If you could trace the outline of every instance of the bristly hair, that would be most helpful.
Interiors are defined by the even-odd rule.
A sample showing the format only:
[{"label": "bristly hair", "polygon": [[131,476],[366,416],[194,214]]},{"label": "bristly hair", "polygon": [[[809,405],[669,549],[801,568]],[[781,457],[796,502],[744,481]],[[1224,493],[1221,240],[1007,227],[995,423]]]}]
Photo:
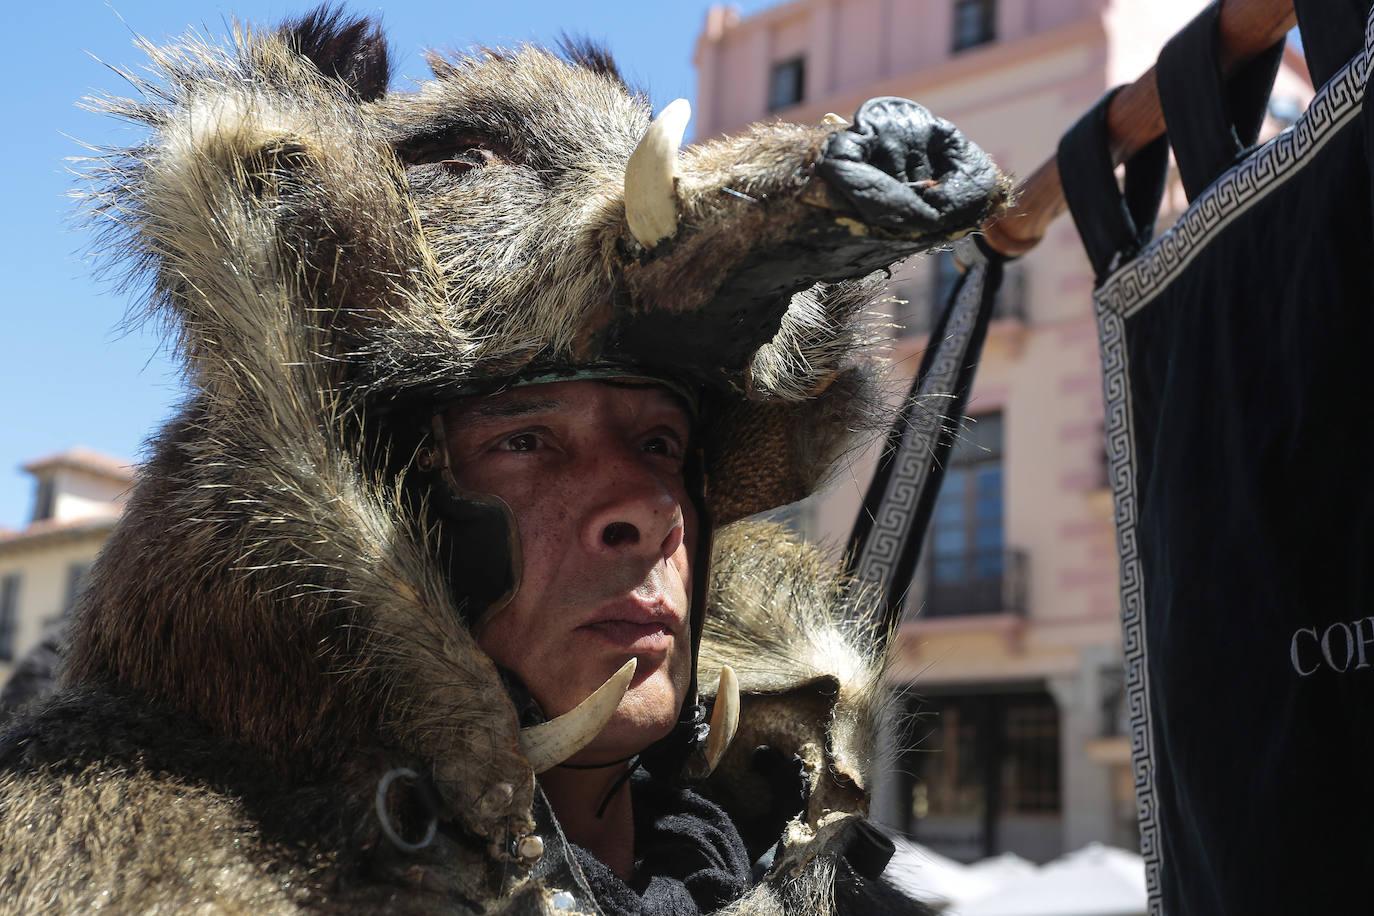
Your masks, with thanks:
[{"label": "bristly hair", "polygon": [[634,96],[648,96],[643,88],[629,83],[621,72],[609,50],[602,44],[586,36],[580,36],[562,33],[556,47],[559,56],[571,63],[612,79]]},{"label": "bristly hair", "polygon": [[340,7],[325,4],[297,19],[287,22],[281,29],[281,35],[291,48],[312,61],[324,74],[345,84],[364,101],[374,101],[386,93],[392,75],[388,46],[378,23],[367,17],[350,17]]}]

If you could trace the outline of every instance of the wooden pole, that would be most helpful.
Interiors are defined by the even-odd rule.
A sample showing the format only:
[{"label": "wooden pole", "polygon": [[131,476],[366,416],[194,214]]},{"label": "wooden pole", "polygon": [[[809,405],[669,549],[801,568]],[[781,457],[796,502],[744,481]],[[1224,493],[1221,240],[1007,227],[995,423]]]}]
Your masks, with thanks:
[{"label": "wooden pole", "polygon": [[[986,243],[1008,257],[1026,253],[1042,240],[1051,222],[1067,209],[1056,160],[1053,156],[1036,169],[1017,189],[1017,205],[1010,213],[983,226]],[[1219,14],[1220,54],[1223,72],[1227,74],[1285,37],[1297,21],[1291,0],[1225,0]],[[1153,67],[1114,97],[1108,109],[1113,161],[1119,165],[1166,131]]]}]

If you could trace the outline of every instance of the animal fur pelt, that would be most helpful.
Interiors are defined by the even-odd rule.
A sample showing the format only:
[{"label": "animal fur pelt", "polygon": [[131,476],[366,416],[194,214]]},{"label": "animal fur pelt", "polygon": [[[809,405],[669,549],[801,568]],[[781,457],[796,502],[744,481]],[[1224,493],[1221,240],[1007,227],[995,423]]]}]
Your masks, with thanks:
[{"label": "animal fur pelt", "polygon": [[[422,759],[379,744],[354,746],[345,760],[302,780],[268,768],[257,750],[225,739],[183,712],[134,692],[113,687],[70,688],[12,726],[0,743],[0,849],[4,849],[3,911],[85,912],[108,900],[119,910],[177,913],[199,900],[207,912],[451,912],[480,903],[496,912],[543,912],[548,901],[544,888],[516,886],[494,903],[485,852],[442,830],[427,849],[410,854],[387,840],[375,812],[378,777],[396,768],[422,768]],[[740,521],[723,532],[717,548],[702,672],[710,683],[721,662],[738,667],[744,700],[740,735],[704,790],[732,812],[755,853],[781,840],[771,877],[727,911],[738,916],[827,916],[850,895],[854,913],[870,912],[877,899],[888,914],[925,912],[871,876],[859,875],[845,858],[854,821],[866,813],[872,729],[882,701],[880,664],[864,626],[835,609],[859,609],[846,583],[817,550],[772,524]],[[427,813],[423,800],[402,797],[393,812],[404,836],[420,836]],[[791,779],[774,765],[780,760],[796,766]]]},{"label": "animal fur pelt", "polygon": [[[899,110],[941,154],[885,166],[898,216],[848,202],[821,173],[842,131],[849,156],[871,127],[769,125],[683,151],[674,191],[679,224],[673,237],[648,246],[628,229],[623,184],[628,159],[651,122],[647,101],[627,88],[604,53],[591,48],[489,50],[430,60],[435,77],[408,94],[389,93],[386,46],[373,24],[324,10],[275,32],[238,27],[230,44],[144,45],[157,76],[133,80],[139,99],[105,101],[108,110],[148,128],[148,141],[93,163],[92,212],[174,333],[192,394],[156,439],[118,528],[94,568],[75,622],[62,692],[0,737],[0,908],[74,912],[102,906],[141,912],[545,912],[554,890],[517,851],[536,830],[536,780],[519,748],[516,706],[464,623],[465,588],[441,557],[468,549],[441,525],[416,469],[426,433],[415,412],[519,375],[603,363],[654,367],[700,386],[710,408],[702,432],[707,509],[721,525],[807,495],[837,462],[866,405],[862,371],[849,364],[869,271],[965,231],[1002,206],[1006,185],[979,151],[941,121]],[[785,871],[738,906],[741,912],[827,912],[840,851],[864,803],[864,751],[877,681],[855,645],[828,655],[827,609],[839,593],[831,573],[773,529],[723,539],[712,584],[722,622],[707,657],[737,665],[765,720],[823,708],[834,723],[787,746],[806,762],[807,814],[790,827]],[[771,635],[768,624],[796,616],[796,627]],[[757,654],[781,648],[775,667]]]},{"label": "animal fur pelt", "polygon": [[729,664],[737,673],[741,694],[740,726],[730,749],[702,790],[733,814],[752,856],[759,856],[776,844],[770,878],[740,905],[739,913],[774,912],[810,916],[839,912],[924,913],[925,909],[881,882],[874,868],[862,875],[851,862],[864,862],[853,846],[873,839],[857,822],[867,816],[878,724],[892,695],[883,689],[884,660],[874,649],[887,644],[887,634],[877,632],[872,609],[879,596],[847,579],[817,546],[802,542],[782,525],[751,521],[730,525],[718,536],[708,619],[701,654],[703,683],[714,684],[720,667]]}]

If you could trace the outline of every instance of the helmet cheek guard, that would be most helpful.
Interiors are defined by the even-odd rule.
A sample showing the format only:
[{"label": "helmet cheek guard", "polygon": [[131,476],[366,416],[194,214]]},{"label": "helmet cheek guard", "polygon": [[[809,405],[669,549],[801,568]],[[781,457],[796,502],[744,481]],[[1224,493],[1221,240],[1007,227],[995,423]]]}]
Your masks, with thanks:
[{"label": "helmet cheek guard", "polygon": [[427,479],[426,495],[432,514],[440,520],[439,555],[454,602],[475,637],[489,620],[511,601],[519,587],[521,568],[521,541],[514,515],[504,500],[494,495],[473,492],[461,487],[453,475],[448,453],[443,411],[438,411],[430,418],[428,442],[417,453],[417,467]]}]

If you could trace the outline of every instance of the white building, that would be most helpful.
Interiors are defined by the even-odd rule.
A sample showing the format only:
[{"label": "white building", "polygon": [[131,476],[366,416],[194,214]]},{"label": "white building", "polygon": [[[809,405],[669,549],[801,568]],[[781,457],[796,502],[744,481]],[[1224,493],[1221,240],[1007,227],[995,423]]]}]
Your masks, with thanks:
[{"label": "white building", "polygon": [[33,509],[29,523],[19,530],[0,529],[0,682],[8,678],[13,663],[39,639],[44,629],[72,606],[85,574],[116,523],[133,480],[133,468],[126,462],[92,451],[76,448],[32,461],[22,468],[34,477],[35,489]]}]

